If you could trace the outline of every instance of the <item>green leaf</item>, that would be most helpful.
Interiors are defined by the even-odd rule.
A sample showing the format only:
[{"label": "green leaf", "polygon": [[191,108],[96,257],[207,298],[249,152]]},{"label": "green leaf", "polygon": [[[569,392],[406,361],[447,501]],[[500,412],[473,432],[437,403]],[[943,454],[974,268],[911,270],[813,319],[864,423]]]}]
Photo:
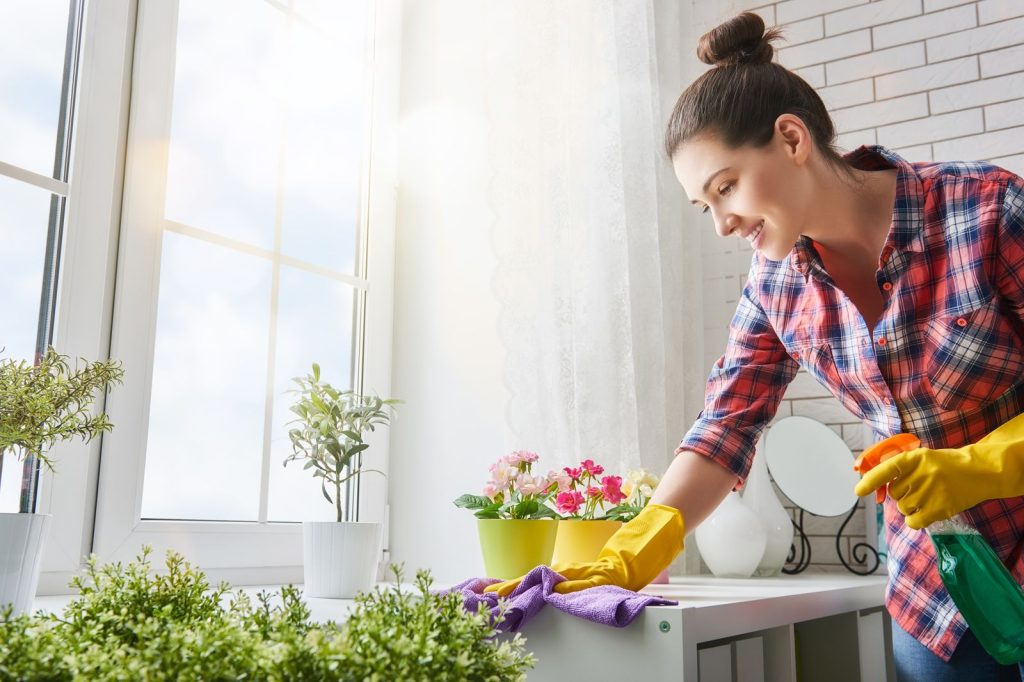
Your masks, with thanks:
[{"label": "green leaf", "polygon": [[469,494],[465,494],[454,500],[454,503],[457,507],[471,509],[481,509],[493,505],[490,499],[484,496],[473,495]]}]

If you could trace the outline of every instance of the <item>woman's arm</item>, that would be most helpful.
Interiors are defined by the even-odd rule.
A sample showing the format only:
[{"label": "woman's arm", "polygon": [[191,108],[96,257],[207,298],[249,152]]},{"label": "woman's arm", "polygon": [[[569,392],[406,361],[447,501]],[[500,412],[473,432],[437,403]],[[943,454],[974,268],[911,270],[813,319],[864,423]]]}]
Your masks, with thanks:
[{"label": "woman's arm", "polygon": [[651,502],[679,509],[685,522],[685,529],[687,533],[691,532],[711,513],[738,482],[736,475],[722,466],[691,450],[682,449],[678,451],[655,490]]}]

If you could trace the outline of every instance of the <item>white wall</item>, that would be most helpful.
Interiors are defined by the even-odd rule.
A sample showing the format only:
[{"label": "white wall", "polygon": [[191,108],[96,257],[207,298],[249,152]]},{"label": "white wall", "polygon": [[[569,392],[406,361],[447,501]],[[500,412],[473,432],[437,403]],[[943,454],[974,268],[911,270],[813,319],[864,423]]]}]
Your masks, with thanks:
[{"label": "white wall", "polygon": [[[1019,0],[876,0],[788,0],[763,6],[743,5],[764,17],[768,25],[783,25],[788,40],[780,45],[779,62],[796,71],[819,91],[837,126],[840,145],[850,150],[862,144],[880,144],[893,149],[909,161],[946,160],[989,160],[1024,175],[1024,3]],[[741,240],[717,238],[710,226],[701,232],[704,269],[704,365],[708,369],[724,348],[729,322],[746,276],[751,255],[750,246]],[[804,415],[830,425],[856,453],[866,446],[863,426],[803,370],[788,391],[777,416]],[[833,544],[840,520],[811,519],[810,528],[815,568],[841,571]],[[846,544],[860,540],[866,530],[863,517],[848,526]],[[699,33],[732,15],[730,7],[703,18]]]}]

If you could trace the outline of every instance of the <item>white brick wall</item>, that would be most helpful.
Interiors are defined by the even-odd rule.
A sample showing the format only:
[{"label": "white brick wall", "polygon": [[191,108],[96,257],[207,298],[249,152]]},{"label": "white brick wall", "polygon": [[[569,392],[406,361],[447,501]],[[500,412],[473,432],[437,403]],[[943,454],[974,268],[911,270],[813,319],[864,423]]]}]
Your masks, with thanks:
[{"label": "white brick wall", "polygon": [[[786,0],[753,8],[771,25],[777,22],[786,30],[778,60],[816,87],[836,121],[840,146],[850,149],[862,144],[883,144],[911,160],[989,160],[1024,176],[1024,0]],[[746,242],[719,238],[710,227],[701,234],[705,268],[705,358],[708,368],[723,350],[728,325],[746,276],[751,253]],[[863,426],[805,372],[800,372],[788,390],[776,418],[794,414],[814,417],[834,428],[856,454],[866,446]],[[815,519],[808,524],[815,550],[813,569],[841,571],[831,538],[838,529],[841,519]],[[846,530],[850,542],[863,541],[864,525],[855,519]]]}]

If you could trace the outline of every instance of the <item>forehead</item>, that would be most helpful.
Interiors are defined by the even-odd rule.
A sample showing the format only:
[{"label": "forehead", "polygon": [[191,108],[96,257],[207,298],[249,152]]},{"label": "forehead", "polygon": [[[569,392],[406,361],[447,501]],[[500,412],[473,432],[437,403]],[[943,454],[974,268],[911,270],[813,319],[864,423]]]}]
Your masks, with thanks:
[{"label": "forehead", "polygon": [[685,142],[677,151],[672,160],[675,173],[689,199],[696,199],[703,195],[703,185],[714,173],[724,168],[736,168],[749,162],[750,149],[743,147],[734,149],[725,145],[716,136],[702,135]]}]

